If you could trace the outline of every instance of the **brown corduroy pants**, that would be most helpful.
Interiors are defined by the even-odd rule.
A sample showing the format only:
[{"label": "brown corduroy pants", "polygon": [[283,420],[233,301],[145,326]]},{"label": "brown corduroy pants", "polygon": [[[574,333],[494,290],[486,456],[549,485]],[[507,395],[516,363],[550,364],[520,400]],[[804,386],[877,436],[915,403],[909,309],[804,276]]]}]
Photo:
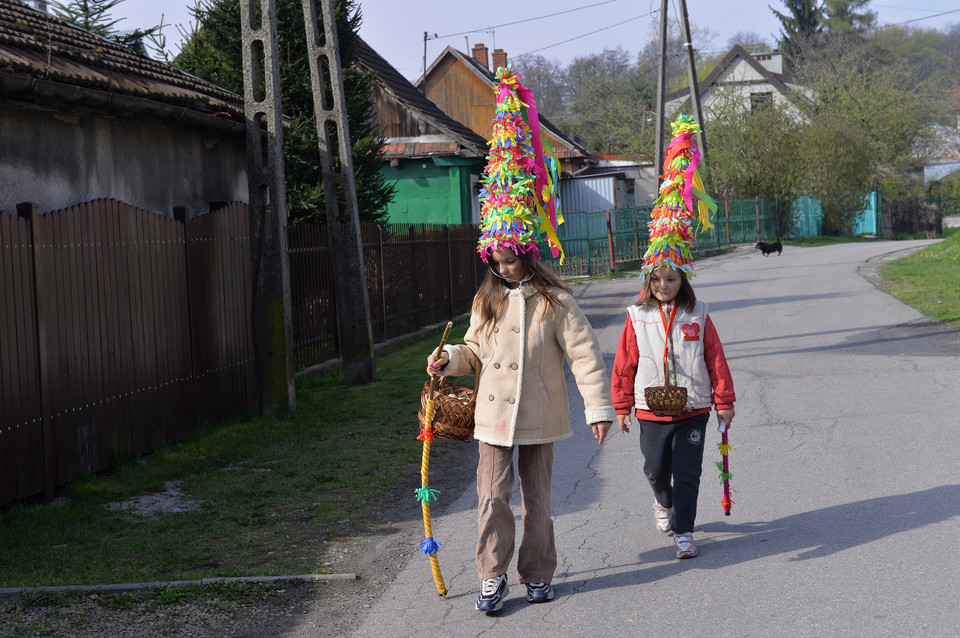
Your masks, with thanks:
[{"label": "brown corduroy pants", "polygon": [[479,538],[476,553],[477,568],[480,579],[494,578],[506,572],[512,559],[515,546],[515,519],[510,504],[514,481],[513,449],[518,449],[517,471],[520,479],[522,535],[517,564],[518,579],[521,584],[539,582],[551,583],[557,564],[557,557],[551,509],[551,488],[553,457],[553,443],[509,447],[495,446],[480,442],[477,478]]}]

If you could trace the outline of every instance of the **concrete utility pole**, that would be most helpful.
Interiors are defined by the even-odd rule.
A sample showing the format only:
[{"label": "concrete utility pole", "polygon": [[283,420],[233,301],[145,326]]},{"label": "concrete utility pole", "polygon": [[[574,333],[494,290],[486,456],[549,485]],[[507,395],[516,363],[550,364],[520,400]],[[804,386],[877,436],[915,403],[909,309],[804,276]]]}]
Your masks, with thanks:
[{"label": "concrete utility pole", "polygon": [[[345,384],[357,384],[370,382],[376,374],[369,300],[365,274],[350,136],[347,120],[347,109],[337,35],[333,0],[319,0],[322,11],[323,46],[317,28],[317,14],[314,0],[302,0],[305,23],[319,145],[334,282],[342,364]],[[339,156],[339,171],[335,170],[331,156],[331,135],[334,131],[338,142]],[[328,100],[325,94],[325,70],[329,74],[332,97]],[[341,212],[337,195],[339,186],[343,193],[346,210]]]},{"label": "concrete utility pole", "polygon": [[666,55],[667,33],[667,20],[668,0],[661,0],[660,19],[660,54],[657,93],[657,107],[655,121],[655,145],[654,168],[658,177],[657,181],[659,185],[659,176],[662,170],[664,147],[664,91],[666,80]]},{"label": "concrete utility pole", "polygon": [[[277,21],[275,0],[242,0],[241,21],[250,211],[250,223],[253,283],[252,307],[251,311],[259,412],[271,416],[282,416],[296,411],[296,403],[292,351],[292,315],[290,303],[290,278],[287,243],[287,222],[282,143],[279,67],[277,53]],[[257,4],[262,18],[259,29],[253,30],[250,17],[257,15]],[[264,125],[266,130],[266,150],[262,145]]]},{"label": "concrete utility pole", "polygon": [[686,0],[679,0],[680,4],[682,36],[684,41],[684,48],[686,53],[688,73],[688,79],[690,86],[691,104],[694,111],[694,116],[702,131],[696,134],[697,138],[697,143],[703,163],[707,164],[707,149],[703,132],[704,124],[701,108],[692,40],[690,33]]}]

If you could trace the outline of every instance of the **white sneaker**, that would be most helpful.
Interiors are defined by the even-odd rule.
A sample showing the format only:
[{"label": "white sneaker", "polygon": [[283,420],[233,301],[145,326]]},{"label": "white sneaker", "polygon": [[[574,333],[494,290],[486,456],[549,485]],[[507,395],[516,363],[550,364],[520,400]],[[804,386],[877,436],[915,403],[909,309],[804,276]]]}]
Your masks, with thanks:
[{"label": "white sneaker", "polygon": [[674,539],[676,547],[676,559],[684,559],[696,557],[698,555],[698,551],[693,541],[693,534],[688,532],[689,533],[678,534],[674,534]]},{"label": "white sneaker", "polygon": [[489,613],[495,612],[501,609],[505,598],[509,591],[506,574],[502,574],[498,577],[485,579],[481,580],[481,591],[477,601],[476,610]]},{"label": "white sneaker", "polygon": [[664,533],[670,533],[673,515],[672,508],[666,508],[660,505],[658,501],[655,499],[653,507],[655,512],[655,523],[658,530]]}]

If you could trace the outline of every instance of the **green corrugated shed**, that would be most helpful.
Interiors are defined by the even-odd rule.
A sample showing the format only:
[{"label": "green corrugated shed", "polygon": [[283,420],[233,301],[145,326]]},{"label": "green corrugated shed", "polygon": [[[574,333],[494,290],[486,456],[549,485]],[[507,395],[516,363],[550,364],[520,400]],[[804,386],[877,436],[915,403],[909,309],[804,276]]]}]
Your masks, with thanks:
[{"label": "green corrugated shed", "polygon": [[424,158],[399,161],[396,167],[390,166],[383,168],[385,180],[395,183],[395,200],[387,208],[389,223],[469,224],[479,222],[479,207],[475,186],[483,169],[485,158]]}]

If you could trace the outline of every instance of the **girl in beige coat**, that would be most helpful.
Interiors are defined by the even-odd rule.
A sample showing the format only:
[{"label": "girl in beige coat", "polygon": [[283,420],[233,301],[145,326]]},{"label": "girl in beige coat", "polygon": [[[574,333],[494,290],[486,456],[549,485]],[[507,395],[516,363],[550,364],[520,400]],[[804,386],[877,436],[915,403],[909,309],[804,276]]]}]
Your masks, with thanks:
[{"label": "girl in beige coat", "polygon": [[427,374],[474,375],[480,362],[475,421],[480,454],[477,473],[479,539],[476,554],[481,590],[476,609],[487,612],[499,610],[508,591],[506,572],[515,548],[514,517],[509,504],[514,482],[514,446],[517,451],[521,493],[522,535],[517,564],[519,583],[526,585],[529,602],[546,602],[554,597],[551,581],[558,563],[550,507],[553,443],[572,436],[570,410],[562,364],[567,360],[585,404],[585,421],[591,425],[595,439],[602,444],[615,417],[608,382],[597,339],[570,290],[550,269],[527,253],[516,254],[507,247],[489,253],[490,269],[474,300],[470,324],[463,345],[447,345],[441,353],[428,356]]}]

